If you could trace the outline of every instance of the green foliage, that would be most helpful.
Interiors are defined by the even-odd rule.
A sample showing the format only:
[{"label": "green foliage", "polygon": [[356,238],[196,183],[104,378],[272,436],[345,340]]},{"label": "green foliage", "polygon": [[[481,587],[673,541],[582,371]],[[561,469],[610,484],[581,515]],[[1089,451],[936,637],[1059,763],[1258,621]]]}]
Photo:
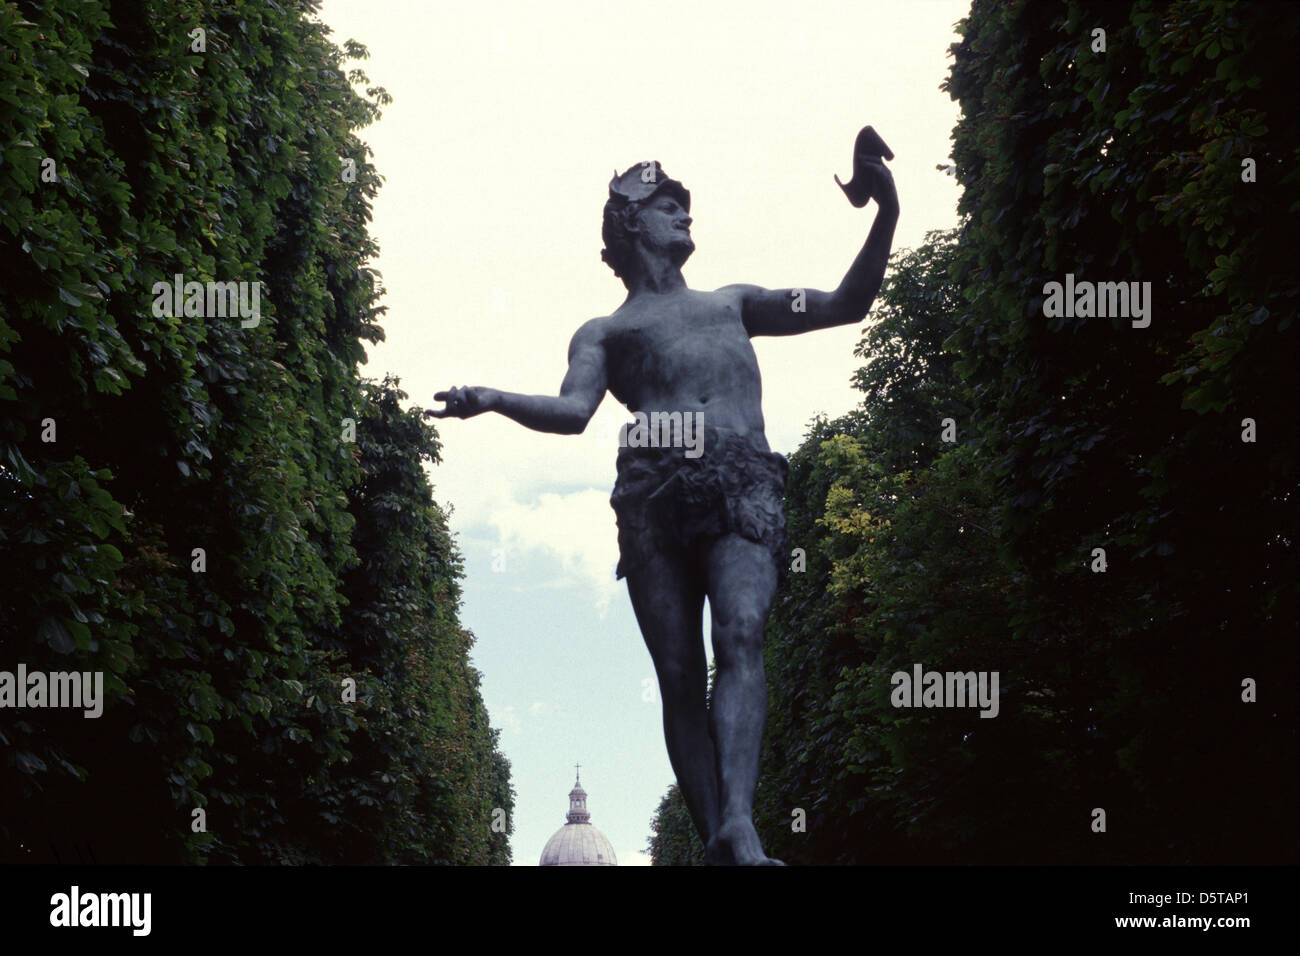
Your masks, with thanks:
[{"label": "green foliage", "polygon": [[677,785],[673,783],[662,800],[651,823],[651,834],[647,849],[655,866],[704,866],[704,849],[694,828],[688,809]]},{"label": "green foliage", "polygon": [[[420,464],[438,459],[434,431],[397,406],[396,382],[365,383],[357,373],[366,342],[382,341],[375,246],[365,230],[379,179],[356,135],[389,99],[381,88],[357,96],[311,2],[101,2],[0,4],[0,255],[7,264],[0,304],[0,406],[0,668],[103,670],[107,704],[98,721],[53,711],[19,713],[1,729],[0,793],[23,802],[0,818],[0,858],[93,856],[100,861],[363,862],[508,862],[506,835],[489,833],[491,808],[512,809],[509,779],[467,658],[472,637],[457,624],[459,560]],[[262,282],[261,323],[245,328],[237,318],[155,317],[153,285],[180,273],[188,280]],[[358,681],[357,704],[341,703],[343,679]],[[191,831],[193,808],[207,808],[207,833]],[[206,30],[206,52],[190,49],[195,26]],[[355,160],[356,182],[341,179],[341,159]],[[193,548],[205,550],[206,571],[192,571]],[[356,421],[356,444],[342,439],[345,418]],[[57,182],[43,181],[43,159],[54,159]],[[55,442],[41,440],[48,419],[58,428]]]},{"label": "green foliage", "polygon": [[[865,398],[860,409],[836,422],[818,421],[792,460],[787,500],[791,544],[807,550],[807,571],[792,574],[770,618],[765,653],[769,685],[769,718],[755,818],[771,854],[793,863],[863,863],[1010,859],[996,849],[1027,820],[1023,805],[1007,803],[1002,787],[1011,764],[1020,759],[1019,778],[1025,786],[1050,778],[1049,757],[1034,719],[1005,709],[995,721],[980,720],[972,710],[901,711],[890,706],[891,674],[919,663],[932,670],[1016,670],[1024,652],[1006,631],[1017,575],[998,549],[999,519],[978,444],[962,433],[973,399],[955,374],[956,354],[945,345],[955,330],[957,291],[948,276],[957,254],[954,234],[931,233],[922,248],[897,253],[858,354],[871,361],[854,379]],[[956,445],[939,440],[948,417],[960,424]],[[806,810],[806,833],[792,829],[792,809]]]},{"label": "green foliage", "polygon": [[[1004,543],[1031,575],[1012,627],[1022,641],[1065,644],[1055,668],[1075,684],[1072,722],[1087,726],[1097,743],[1076,766],[1082,799],[1127,822],[1110,858],[1175,863],[1278,859],[1274,837],[1296,790],[1294,698],[1277,680],[1295,667],[1287,648],[1298,620],[1295,477],[1300,471],[1293,397],[1298,334],[1292,324],[1300,294],[1290,238],[1300,200],[1300,132],[1291,121],[1292,52],[1300,38],[1300,18],[1267,4],[1136,3],[1121,15],[1109,4],[976,4],[948,84],[964,113],[954,135],[964,221],[955,276],[965,303],[955,338],[1002,504]],[[1041,285],[1068,272],[1080,279],[1150,281],[1154,300],[1151,327],[1137,330],[1120,319],[1044,319]],[[1243,705],[1239,694],[1244,677],[1272,682],[1269,704]],[[1091,53],[1088,41],[1094,25],[1107,28],[1107,52]],[[1249,416],[1268,437],[1243,444],[1241,421]],[[1106,548],[1108,572],[1088,571],[1095,547]],[[1256,159],[1258,182],[1242,182],[1242,159]]]}]

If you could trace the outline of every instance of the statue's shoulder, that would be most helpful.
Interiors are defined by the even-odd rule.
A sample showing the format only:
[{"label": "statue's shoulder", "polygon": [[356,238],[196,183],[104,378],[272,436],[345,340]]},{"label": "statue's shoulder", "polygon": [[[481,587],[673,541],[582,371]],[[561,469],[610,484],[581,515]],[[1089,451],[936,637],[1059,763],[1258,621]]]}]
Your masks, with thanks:
[{"label": "statue's shoulder", "polygon": [[724,298],[737,305],[743,304],[746,299],[764,292],[763,287],[751,284],[731,284],[715,289],[712,295]]},{"label": "statue's shoulder", "polygon": [[579,351],[591,348],[603,348],[611,327],[611,316],[592,318],[581,325],[572,337],[569,350],[570,358]]}]

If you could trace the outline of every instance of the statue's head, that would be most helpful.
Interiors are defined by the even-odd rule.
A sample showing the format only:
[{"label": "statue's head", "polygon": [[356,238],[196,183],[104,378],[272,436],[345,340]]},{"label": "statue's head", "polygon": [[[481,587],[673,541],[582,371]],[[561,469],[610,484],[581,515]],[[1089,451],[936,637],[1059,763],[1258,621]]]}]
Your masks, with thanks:
[{"label": "statue's head", "polygon": [[605,246],[600,256],[626,284],[637,259],[639,249],[666,251],[677,266],[681,266],[695,249],[689,233],[690,194],[680,182],[667,177],[658,162],[647,161],[633,166],[621,175],[615,174],[609,185],[609,197],[604,208],[602,234]]}]

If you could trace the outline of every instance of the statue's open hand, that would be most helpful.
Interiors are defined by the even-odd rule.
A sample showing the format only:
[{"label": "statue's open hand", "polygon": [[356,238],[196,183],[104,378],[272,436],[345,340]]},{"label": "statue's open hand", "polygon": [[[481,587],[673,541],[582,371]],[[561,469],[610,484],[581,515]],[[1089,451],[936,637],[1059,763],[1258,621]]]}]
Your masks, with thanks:
[{"label": "statue's open hand", "polygon": [[472,417],[488,410],[491,390],[481,387],[470,386],[468,387],[454,387],[448,391],[441,391],[434,394],[435,401],[443,401],[447,404],[443,410],[427,409],[424,413],[425,417],[446,418],[451,417],[464,419]]}]

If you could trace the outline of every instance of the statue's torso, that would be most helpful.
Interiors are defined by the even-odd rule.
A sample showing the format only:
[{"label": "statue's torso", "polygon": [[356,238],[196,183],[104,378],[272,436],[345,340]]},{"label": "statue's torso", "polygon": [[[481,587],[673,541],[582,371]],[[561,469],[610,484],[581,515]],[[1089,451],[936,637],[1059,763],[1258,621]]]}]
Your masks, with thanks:
[{"label": "statue's torso", "polygon": [[605,321],[603,342],[609,391],[632,412],[699,412],[704,424],[746,436],[763,450],[767,450],[761,406],[761,382],[757,359],[741,319],[739,293],[683,290],[631,300]]}]

